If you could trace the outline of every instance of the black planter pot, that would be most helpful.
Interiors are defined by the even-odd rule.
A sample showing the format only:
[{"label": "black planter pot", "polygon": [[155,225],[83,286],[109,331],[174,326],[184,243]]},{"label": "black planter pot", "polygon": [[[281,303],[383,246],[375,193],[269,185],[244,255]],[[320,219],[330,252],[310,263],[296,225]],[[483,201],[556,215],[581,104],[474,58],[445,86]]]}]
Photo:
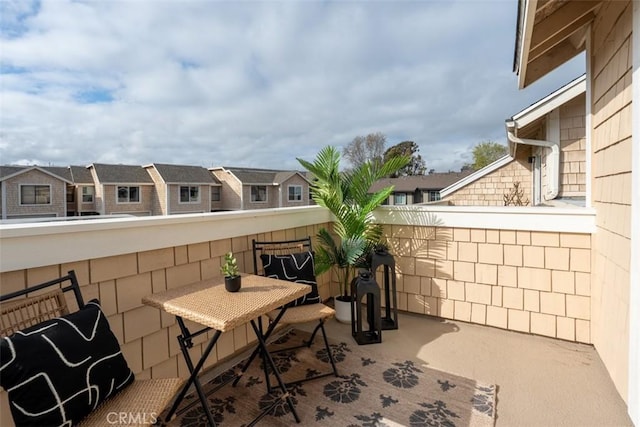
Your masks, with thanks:
[{"label": "black planter pot", "polygon": [[241,276],[237,275],[239,276],[228,277],[230,276],[225,276],[225,289],[229,292],[236,292],[240,290],[241,286]]}]

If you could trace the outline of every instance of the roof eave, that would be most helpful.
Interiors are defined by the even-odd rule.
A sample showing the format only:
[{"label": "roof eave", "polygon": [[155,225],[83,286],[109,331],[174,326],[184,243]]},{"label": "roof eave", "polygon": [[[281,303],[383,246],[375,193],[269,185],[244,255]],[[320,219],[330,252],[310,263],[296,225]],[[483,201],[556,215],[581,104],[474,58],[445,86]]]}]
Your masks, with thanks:
[{"label": "roof eave", "polygon": [[520,0],[518,8],[518,30],[515,55],[514,62],[514,66],[518,65],[515,71],[518,76],[518,85],[519,89],[523,89],[526,85],[526,77],[530,46],[538,0]]},{"label": "roof eave", "polygon": [[513,161],[515,158],[508,154],[486,166],[478,170],[456,182],[441,190],[440,189],[440,194],[443,198],[456,191],[466,186],[479,179]]},{"label": "roof eave", "polygon": [[580,95],[586,92],[586,75],[582,75],[545,97],[519,112],[505,122],[513,122],[516,128],[521,128],[544,116],[555,109],[561,106]]}]

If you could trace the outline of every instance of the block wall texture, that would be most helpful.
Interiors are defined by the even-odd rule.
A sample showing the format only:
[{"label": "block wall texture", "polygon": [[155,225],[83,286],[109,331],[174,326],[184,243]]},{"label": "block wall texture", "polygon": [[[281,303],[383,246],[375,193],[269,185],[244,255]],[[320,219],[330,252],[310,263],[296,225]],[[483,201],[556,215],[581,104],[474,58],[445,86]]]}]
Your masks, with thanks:
[{"label": "block wall texture", "polygon": [[591,144],[592,168],[592,203],[598,213],[596,220],[597,231],[594,235],[593,257],[592,262],[594,266],[592,299],[593,341],[621,396],[626,400],[628,395],[629,341],[628,315],[629,311],[631,231],[632,117],[632,2],[628,1],[604,2],[592,25],[591,73],[592,95],[590,100],[592,113],[592,140]]},{"label": "block wall texture", "polygon": [[521,190],[524,190],[524,198],[530,202],[526,205],[531,206],[532,194],[532,166],[528,162],[528,158],[531,154],[530,147],[520,146],[514,160],[501,168],[483,177],[451,194],[443,199],[457,206],[504,206],[503,195],[513,189],[514,182],[519,182]]},{"label": "block wall texture", "polygon": [[[586,343],[591,342],[591,235],[585,234],[434,227],[384,225],[384,232],[391,251],[396,257],[397,296],[399,310]],[[141,299],[147,295],[217,276],[225,253],[231,251],[236,254],[241,271],[252,273],[251,240],[286,240],[316,235],[321,226],[331,229],[330,223],[315,225],[134,253],[0,273],[0,288],[5,293],[56,278],[72,269],[76,271],[85,300],[98,298],[128,362],[138,378],[187,377],[188,371],[175,339],[180,332],[173,316],[142,304]],[[249,325],[244,325],[223,334],[205,365],[209,367],[243,349],[256,341]],[[327,272],[318,278],[321,298],[325,300],[338,293]],[[190,350],[192,357],[198,358],[211,335],[211,331],[194,339],[194,347]],[[199,330],[198,324],[186,322],[191,331]],[[381,267],[377,273],[378,283],[383,283]]]},{"label": "block wall texture", "polygon": [[[321,224],[227,239],[88,260],[65,264],[0,273],[0,286],[3,294],[56,278],[72,269],[76,271],[85,301],[98,297],[113,331],[119,340],[124,355],[137,378],[157,378],[181,376],[188,377],[188,370],[178,346],[176,338],[180,332],[174,317],[155,308],[143,305],[140,301],[144,296],[220,275],[220,266],[225,253],[231,250],[236,255],[240,270],[249,273],[253,272],[251,244],[252,239],[267,240],[286,240],[316,235],[320,227],[329,225]],[[244,348],[256,339],[250,325],[244,325],[223,334],[207,362],[208,367]],[[200,357],[203,345],[211,336],[210,332],[194,339],[195,344],[191,351],[192,357]],[[319,292],[324,300],[330,297],[328,275],[319,277]],[[192,332],[198,330],[198,325],[186,322]]]},{"label": "block wall texture", "polygon": [[[591,238],[590,234],[407,226],[385,226],[385,235],[396,261],[398,309],[406,311],[585,343],[591,343],[591,278]],[[381,268],[377,273],[378,282],[383,284]]]}]

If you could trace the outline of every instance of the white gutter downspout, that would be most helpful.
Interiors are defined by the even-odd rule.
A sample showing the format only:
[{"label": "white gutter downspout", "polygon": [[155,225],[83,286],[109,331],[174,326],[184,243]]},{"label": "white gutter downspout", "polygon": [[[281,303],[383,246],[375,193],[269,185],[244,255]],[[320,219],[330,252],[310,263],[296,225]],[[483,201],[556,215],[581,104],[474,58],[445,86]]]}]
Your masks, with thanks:
[{"label": "white gutter downspout", "polygon": [[544,200],[551,200],[557,197],[559,190],[560,151],[559,142],[557,142],[542,140],[522,139],[515,136],[516,124],[514,121],[506,121],[507,135],[510,142],[514,143],[514,152],[511,156],[515,155],[515,145],[521,144],[546,147],[551,149],[551,153],[547,157],[547,168],[550,173],[550,176],[546,194],[544,194]]}]

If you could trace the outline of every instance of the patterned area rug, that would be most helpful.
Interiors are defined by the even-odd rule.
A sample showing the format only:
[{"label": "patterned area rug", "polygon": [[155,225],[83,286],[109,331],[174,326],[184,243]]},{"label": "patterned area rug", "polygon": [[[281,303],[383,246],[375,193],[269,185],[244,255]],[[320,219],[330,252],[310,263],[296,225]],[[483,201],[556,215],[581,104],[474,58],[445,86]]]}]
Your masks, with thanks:
[{"label": "patterned area rug", "polygon": [[[340,376],[329,376],[289,387],[290,393],[303,426],[493,426],[495,422],[496,386],[478,383],[473,380],[425,367],[412,360],[390,360],[376,354],[375,345],[359,346],[354,342],[330,343]],[[260,360],[255,360],[236,387],[226,384],[208,397],[216,423],[220,426],[245,426],[266,407],[278,399],[278,393],[268,394]],[[313,347],[282,352],[273,356],[286,382],[332,370],[321,337],[317,335]],[[296,424],[286,402],[282,401],[270,413],[259,421],[260,426],[290,426]],[[206,420],[201,405],[193,405],[171,422],[170,426],[205,426]],[[307,332],[292,330],[270,345],[272,349],[288,347],[309,336]],[[230,369],[205,385],[205,391],[218,387],[234,373]],[[198,400],[195,395],[190,395],[183,406]]]}]

